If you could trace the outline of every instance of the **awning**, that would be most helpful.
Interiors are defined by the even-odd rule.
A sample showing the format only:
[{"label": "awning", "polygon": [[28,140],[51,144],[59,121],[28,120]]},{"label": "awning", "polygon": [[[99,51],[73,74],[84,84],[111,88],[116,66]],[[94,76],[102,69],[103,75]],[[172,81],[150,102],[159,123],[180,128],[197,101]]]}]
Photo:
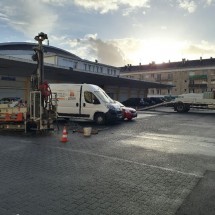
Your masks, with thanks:
[{"label": "awning", "polygon": [[[52,81],[54,80],[59,82],[70,83],[86,83],[93,84],[101,86],[105,85],[113,86],[126,87],[143,89],[152,88],[170,88],[174,86],[160,83],[143,81],[122,77],[116,77],[102,74],[98,74],[80,71],[72,70],[66,67],[60,67],[55,65],[49,64],[44,64],[44,79],[48,81]],[[21,59],[8,56],[0,56],[0,75],[8,76],[23,77],[31,77],[32,73],[36,71],[37,66],[36,62],[29,60]]]}]

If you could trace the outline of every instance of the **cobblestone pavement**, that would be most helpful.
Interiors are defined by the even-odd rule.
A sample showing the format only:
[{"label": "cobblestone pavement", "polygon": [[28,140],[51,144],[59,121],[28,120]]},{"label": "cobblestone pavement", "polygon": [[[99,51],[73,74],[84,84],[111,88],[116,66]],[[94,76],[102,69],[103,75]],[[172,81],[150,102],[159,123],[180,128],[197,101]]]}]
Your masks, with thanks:
[{"label": "cobblestone pavement", "polygon": [[[157,112],[153,111],[140,113],[138,118],[132,122],[125,122],[113,125],[99,126],[84,123],[78,124],[70,123],[67,127],[69,132],[68,136],[69,142],[64,144],[60,142],[63,123],[60,124],[60,131],[47,135],[0,134],[0,215],[32,215],[101,214],[174,214],[185,199],[202,177],[205,170],[214,170],[215,158],[211,151],[215,144],[213,132],[208,130],[208,126],[214,126],[214,115],[195,113],[180,115],[172,112],[164,111]],[[71,132],[84,126],[91,126],[95,129],[99,129],[99,133],[85,138],[81,132]],[[200,129],[195,122],[196,118],[203,124]],[[190,143],[195,144],[190,147]]]}]

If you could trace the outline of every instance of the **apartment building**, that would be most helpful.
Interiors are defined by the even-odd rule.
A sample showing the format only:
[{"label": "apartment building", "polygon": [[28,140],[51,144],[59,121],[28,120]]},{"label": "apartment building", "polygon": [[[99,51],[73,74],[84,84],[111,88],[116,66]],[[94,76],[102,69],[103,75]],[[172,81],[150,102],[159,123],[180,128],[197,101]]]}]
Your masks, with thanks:
[{"label": "apartment building", "polygon": [[120,75],[126,77],[132,78],[134,79],[160,83],[173,85],[176,87],[170,88],[168,87],[164,89],[152,88],[148,89],[148,95],[170,95],[174,96],[179,95],[185,93],[200,93],[208,91],[212,91],[215,87],[215,58],[204,59],[200,58],[199,60],[189,60],[183,59],[179,62],[171,62],[159,64],[153,62],[147,65],[141,65],[133,66],[130,64],[123,67],[121,69]]}]

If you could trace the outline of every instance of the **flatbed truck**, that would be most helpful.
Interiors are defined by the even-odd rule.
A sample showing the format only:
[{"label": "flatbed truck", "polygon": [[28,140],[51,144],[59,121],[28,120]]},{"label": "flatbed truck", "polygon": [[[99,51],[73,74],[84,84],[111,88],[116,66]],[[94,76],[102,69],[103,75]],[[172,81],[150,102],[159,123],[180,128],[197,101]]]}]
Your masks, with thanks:
[{"label": "flatbed truck", "polygon": [[200,94],[198,93],[192,93],[179,95],[175,100],[171,102],[171,106],[173,106],[175,111],[182,113],[188,112],[191,108],[200,109],[215,110],[215,92],[205,92]]}]

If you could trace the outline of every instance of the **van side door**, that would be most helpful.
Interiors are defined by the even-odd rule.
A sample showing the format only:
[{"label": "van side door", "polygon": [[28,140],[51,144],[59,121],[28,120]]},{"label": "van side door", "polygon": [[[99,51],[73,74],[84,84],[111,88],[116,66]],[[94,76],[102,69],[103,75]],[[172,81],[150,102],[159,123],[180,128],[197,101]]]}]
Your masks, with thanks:
[{"label": "van side door", "polygon": [[93,120],[94,114],[96,112],[101,110],[101,106],[102,106],[99,99],[98,99],[94,93],[87,89],[82,89],[82,93],[81,108],[81,116],[84,117],[88,118]]}]

